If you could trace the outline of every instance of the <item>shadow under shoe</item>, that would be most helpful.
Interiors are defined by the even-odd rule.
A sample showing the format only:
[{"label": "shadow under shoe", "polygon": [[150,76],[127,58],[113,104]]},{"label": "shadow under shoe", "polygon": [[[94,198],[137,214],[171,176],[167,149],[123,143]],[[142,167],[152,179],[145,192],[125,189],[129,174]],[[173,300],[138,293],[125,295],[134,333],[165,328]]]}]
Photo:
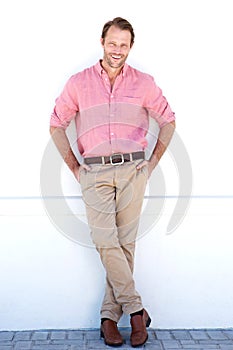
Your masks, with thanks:
[{"label": "shadow under shoe", "polygon": [[136,315],[132,316],[130,321],[131,323],[132,330],[130,339],[132,347],[137,347],[141,346],[146,342],[148,338],[148,334],[146,328],[150,326],[151,320],[146,310],[144,308],[143,311],[143,315]]},{"label": "shadow under shoe", "polygon": [[101,326],[100,336],[105,339],[104,340],[106,345],[117,347],[122,345],[124,342],[124,341],[117,327],[117,323],[115,321],[108,319],[104,321]]}]

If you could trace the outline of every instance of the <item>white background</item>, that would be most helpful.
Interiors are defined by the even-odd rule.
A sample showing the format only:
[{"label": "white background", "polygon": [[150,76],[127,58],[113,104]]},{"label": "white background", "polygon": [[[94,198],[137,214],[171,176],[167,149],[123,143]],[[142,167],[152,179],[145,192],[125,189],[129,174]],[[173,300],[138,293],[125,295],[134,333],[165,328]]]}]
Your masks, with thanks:
[{"label": "white background", "polygon": [[[154,318],[153,327],[226,327],[233,326],[232,316],[229,310],[233,310],[233,285],[231,269],[233,262],[230,250],[232,243],[232,182],[233,172],[231,164],[232,142],[232,101],[233,55],[231,46],[233,27],[230,0],[215,1],[201,0],[163,0],[140,2],[120,0],[114,3],[107,1],[50,0],[46,1],[10,0],[0,4],[1,61],[0,70],[1,125],[0,140],[1,164],[0,199],[0,284],[0,329],[20,329],[68,327],[98,327],[98,310],[103,292],[104,273],[95,251],[79,245],[60,235],[47,216],[39,199],[41,161],[50,138],[49,133],[49,121],[54,102],[69,76],[95,63],[103,55],[99,41],[103,24],[116,16],[125,17],[133,24],[136,36],[128,63],[141,70],[153,75],[176,114],[177,120],[177,132],[183,141],[192,164],[194,182],[192,191],[193,199],[184,221],[171,236],[166,236],[166,226],[174,204],[174,199],[168,200],[163,218],[150,233],[138,242],[135,276],[146,303]],[[166,181],[167,195],[178,194],[178,184],[175,163],[167,153],[161,163]],[[65,167],[63,171],[64,194],[76,194],[81,192]]]}]

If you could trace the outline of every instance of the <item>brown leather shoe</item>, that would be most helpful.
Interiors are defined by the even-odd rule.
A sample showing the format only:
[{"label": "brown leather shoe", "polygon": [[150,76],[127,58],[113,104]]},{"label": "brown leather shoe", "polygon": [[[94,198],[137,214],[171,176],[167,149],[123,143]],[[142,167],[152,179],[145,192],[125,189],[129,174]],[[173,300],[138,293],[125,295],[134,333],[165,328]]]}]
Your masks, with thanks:
[{"label": "brown leather shoe", "polygon": [[136,347],[141,346],[146,342],[148,338],[148,334],[146,328],[147,327],[149,327],[151,320],[146,310],[144,308],[143,311],[143,315],[135,315],[131,317],[131,324],[132,330],[130,339],[132,347]]},{"label": "brown leather shoe", "polygon": [[124,341],[117,327],[117,323],[115,321],[106,319],[101,326],[101,337],[104,338],[105,344],[111,346],[116,346],[114,347],[120,346],[122,345]]}]

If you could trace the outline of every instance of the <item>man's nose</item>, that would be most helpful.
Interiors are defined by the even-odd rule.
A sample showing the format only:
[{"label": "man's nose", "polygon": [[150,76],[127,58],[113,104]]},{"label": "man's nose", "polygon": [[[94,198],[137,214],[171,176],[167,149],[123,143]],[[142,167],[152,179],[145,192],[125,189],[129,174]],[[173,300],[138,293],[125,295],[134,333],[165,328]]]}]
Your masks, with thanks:
[{"label": "man's nose", "polygon": [[114,53],[119,54],[121,53],[121,46],[117,46],[117,44],[114,48]]}]

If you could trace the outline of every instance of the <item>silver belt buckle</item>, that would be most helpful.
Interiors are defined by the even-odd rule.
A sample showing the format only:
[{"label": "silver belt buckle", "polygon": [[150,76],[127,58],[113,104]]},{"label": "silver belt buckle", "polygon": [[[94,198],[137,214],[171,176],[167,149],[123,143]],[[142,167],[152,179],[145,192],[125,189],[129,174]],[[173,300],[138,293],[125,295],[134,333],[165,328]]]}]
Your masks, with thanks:
[{"label": "silver belt buckle", "polygon": [[[110,161],[111,165],[119,165],[124,163],[124,158],[123,154],[114,154],[110,156]],[[114,162],[114,157],[119,158],[120,156],[121,160],[118,162]]]}]

